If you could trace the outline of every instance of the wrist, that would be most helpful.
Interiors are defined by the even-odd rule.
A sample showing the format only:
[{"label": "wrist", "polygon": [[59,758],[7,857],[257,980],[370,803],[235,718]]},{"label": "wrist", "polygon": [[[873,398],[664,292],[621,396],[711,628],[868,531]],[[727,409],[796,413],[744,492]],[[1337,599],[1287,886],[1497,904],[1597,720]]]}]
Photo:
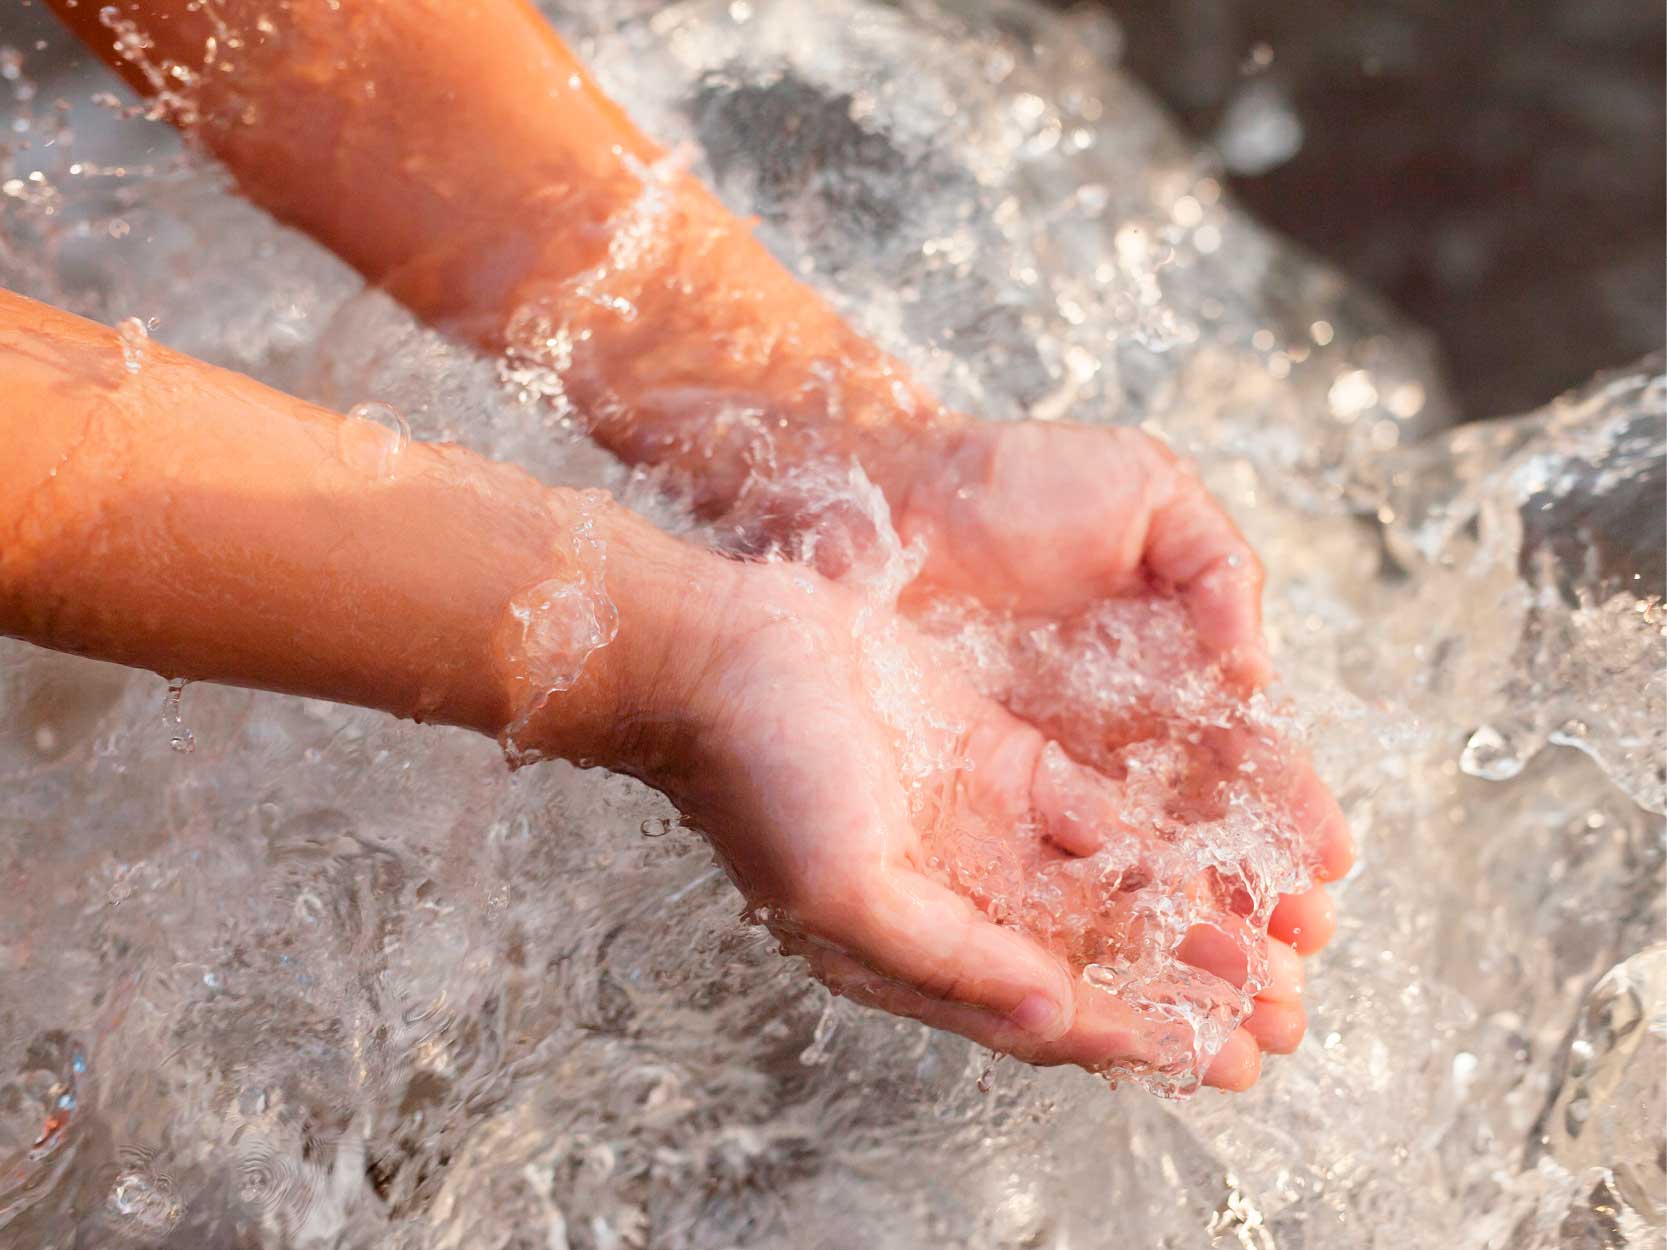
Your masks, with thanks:
[{"label": "wrist", "polygon": [[677,754],[671,745],[692,733],[697,684],[715,639],[710,623],[720,619],[739,569],[733,562],[666,533],[610,499],[592,506],[589,530],[601,557],[599,584],[612,625],[611,637],[586,655],[567,689],[540,689],[526,682],[513,646],[505,651],[510,682],[521,687],[499,736],[518,758],[563,758],[583,766],[599,765],[659,783]]}]

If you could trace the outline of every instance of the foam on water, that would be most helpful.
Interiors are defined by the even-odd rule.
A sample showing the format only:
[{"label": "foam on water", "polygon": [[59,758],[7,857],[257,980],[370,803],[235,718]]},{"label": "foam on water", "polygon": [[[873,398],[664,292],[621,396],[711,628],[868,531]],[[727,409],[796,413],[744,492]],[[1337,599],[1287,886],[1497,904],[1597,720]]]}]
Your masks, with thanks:
[{"label": "foam on water", "polygon": [[[1662,888],[1660,367],[1636,369],[1530,418],[1455,429],[1426,345],[1368,297],[1256,227],[1222,197],[1218,174],[1115,69],[1116,31],[1101,19],[988,0],[940,6],[774,3],[572,4],[555,14],[614,95],[760,228],[771,247],[963,410],[1150,426],[1190,453],[1269,565],[1268,621],[1288,698],[1362,840],[1362,867],[1339,888],[1340,934],[1310,971],[1308,1039],[1249,1095],[1173,1106],[1072,1073],[997,1066],[962,1041],[832,999],[738,919],[742,901],[693,834],[646,838],[674,813],[636,783],[551,763],[509,774],[494,743],[317,702],[193,685],[187,701],[195,752],[172,751],[161,679],[9,645],[0,651],[0,1245],[43,1246],[97,1238],[132,1246],[670,1247],[1171,1246],[1646,1246],[1663,1225],[1660,1089]],[[0,281],[112,322],[138,312],[157,339],[344,409],[369,398],[403,411],[418,437],[454,437],[563,485],[604,487],[669,525],[695,528],[639,474],[578,439],[541,384],[505,389],[498,367],[446,342],[177,156],[168,128],[91,104],[105,77],[55,72],[51,48],[0,61],[12,125],[0,177]],[[1293,870],[1250,783],[1230,785],[1204,825],[1159,804],[1207,740],[1287,738],[1283,702],[1224,713],[1208,685],[1180,681],[1178,621],[1113,605],[1074,629],[1038,632],[950,606],[932,632],[991,688],[1065,729],[1151,730],[1103,761],[1150,821],[1280,890]],[[1176,916],[1112,913],[1129,940],[1083,968],[1132,992]],[[1108,845],[1094,871],[1170,872],[1154,843]],[[854,573],[889,594],[897,551]],[[840,520],[822,528],[818,564],[851,530]]]}]

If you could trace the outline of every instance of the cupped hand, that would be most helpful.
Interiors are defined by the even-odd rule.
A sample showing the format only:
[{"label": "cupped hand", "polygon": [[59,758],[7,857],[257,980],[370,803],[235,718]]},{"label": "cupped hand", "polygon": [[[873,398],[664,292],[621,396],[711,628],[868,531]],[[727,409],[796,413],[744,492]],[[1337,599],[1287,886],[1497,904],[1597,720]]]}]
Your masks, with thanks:
[{"label": "cupped hand", "polygon": [[[1187,464],[1164,444],[1139,430],[1038,422],[1000,423],[972,422],[946,436],[934,452],[916,461],[894,496],[894,522],[901,538],[921,544],[926,564],[904,595],[904,608],[919,616],[945,597],[965,597],[1027,625],[1068,628],[1100,603],[1141,598],[1172,598],[1183,606],[1201,653],[1197,659],[1242,698],[1264,687],[1272,672],[1261,623],[1262,564],[1230,517]],[[1310,865],[1318,881],[1334,881],[1349,871],[1355,851],[1339,805],[1299,751],[1284,748],[1285,802],[1305,838]],[[1272,919],[1269,931],[1306,955],[1323,947],[1335,928],[1335,912],[1323,886],[1283,899]],[[1104,726],[1052,726],[1077,759],[1096,760],[1105,742],[1086,738]],[[1026,657],[1015,655],[1017,692],[1024,697]],[[1236,747],[1244,755],[1256,745],[1241,738]]]},{"label": "cupped hand", "polygon": [[1229,676],[1248,687],[1261,686],[1270,674],[1261,625],[1262,565],[1236,526],[1183,460],[1164,444],[1136,429],[1028,422],[973,423],[946,437],[940,454],[917,466],[894,519],[902,539],[921,539],[928,554],[916,591],[970,595],[993,608],[1048,618],[1070,617],[1099,601],[1158,591],[1179,597],[1201,642]]},{"label": "cupped hand", "polygon": [[[1189,1042],[1186,1027],[1125,1002],[1083,977],[1086,965],[1115,961],[1118,944],[1139,939],[1140,925],[1118,911],[1117,893],[1104,889],[1104,846],[1150,875],[1166,853],[1160,842],[1122,822],[1118,785],[1074,762],[1036,728],[977,692],[912,626],[881,605],[802,566],[722,562],[723,581],[703,574],[704,591],[685,608],[674,649],[655,678],[652,709],[635,715],[627,768],[664,790],[710,841],[758,916],[834,990],[1038,1063],[1172,1067]],[[1209,1084],[1240,1089],[1255,1080],[1261,1050],[1289,1050],[1303,1030],[1300,962],[1282,944],[1253,941],[1259,987],[1250,1019],[1227,1038],[1204,1077]],[[1228,999],[1249,973],[1242,942],[1227,940],[1234,917],[1184,933],[1177,997]]]}]

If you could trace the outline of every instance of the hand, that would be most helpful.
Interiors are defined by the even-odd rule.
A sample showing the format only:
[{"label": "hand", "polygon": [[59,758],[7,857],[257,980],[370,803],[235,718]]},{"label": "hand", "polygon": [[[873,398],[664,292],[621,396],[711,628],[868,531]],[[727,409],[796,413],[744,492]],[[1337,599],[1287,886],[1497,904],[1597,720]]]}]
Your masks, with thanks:
[{"label": "hand", "polygon": [[[663,662],[631,667],[655,675],[650,687],[623,691],[617,722],[631,727],[608,762],[661,788],[708,838],[760,919],[835,990],[1036,1062],[1104,1068],[1114,1062],[1184,1069],[1190,1034],[1084,980],[1084,965],[1113,958],[1116,945],[1141,938],[1090,855],[1110,841],[1154,876],[1162,872],[1163,844],[1120,823],[1118,788],[1048,745],[1041,732],[975,692],[908,624],[854,592],[799,566],[721,561],[702,552],[703,566],[681,580],[702,590],[687,597]],[[1256,943],[1268,966],[1252,1017],[1223,1044],[1205,1078],[1209,1084],[1242,1089],[1257,1078],[1260,1049],[1289,1050],[1303,1032],[1300,961],[1279,943]],[[1241,945],[1225,938],[1235,919],[1224,912],[1194,929],[1180,950],[1191,965],[1241,985],[1248,969]],[[1222,981],[1183,978],[1169,989],[1176,997],[1221,997]],[[1208,886],[1171,880],[1164,887],[1201,896]]]},{"label": "hand", "polygon": [[[1189,662],[1195,669],[1214,668],[1241,697],[1262,688],[1272,671],[1261,627],[1262,567],[1241,533],[1184,462],[1164,445],[1138,430],[1024,422],[1015,424],[971,423],[947,436],[940,453],[915,461],[901,490],[893,488],[895,525],[904,541],[921,540],[927,563],[903,597],[906,608],[921,617],[946,595],[969,598],[1025,624],[1071,629],[1096,603],[1171,595],[1183,606],[1202,653]],[[1337,880],[1353,865],[1353,847],[1341,810],[1301,754],[1284,751],[1285,801],[1305,836],[1314,874],[1322,881]],[[1078,759],[1098,760],[1110,731],[1120,747],[1139,727],[1091,718],[1073,724],[1036,711],[1061,707],[1060,691],[1049,689],[1045,702],[1035,697],[1040,677],[1029,657],[1015,650],[1012,706],[1051,728]],[[1335,928],[1335,912],[1323,887],[1285,898],[1273,915],[1269,931],[1305,954],[1322,948]],[[1227,752],[1251,747],[1241,736]]]},{"label": "hand", "polygon": [[1137,430],[1024,422],[971,424],[949,435],[941,454],[916,466],[895,520],[902,539],[924,539],[929,557],[916,591],[967,595],[993,608],[1030,616],[1067,618],[1099,601],[1161,590],[1181,598],[1200,641],[1228,675],[1248,689],[1261,686],[1270,674],[1261,627],[1262,566],[1237,528],[1182,460],[1160,442]]}]

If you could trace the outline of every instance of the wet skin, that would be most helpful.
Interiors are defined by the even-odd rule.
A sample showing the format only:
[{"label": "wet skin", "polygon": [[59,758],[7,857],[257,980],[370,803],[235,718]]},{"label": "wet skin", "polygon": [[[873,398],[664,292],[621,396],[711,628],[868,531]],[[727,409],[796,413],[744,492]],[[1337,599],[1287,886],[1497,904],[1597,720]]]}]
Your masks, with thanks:
[{"label": "wet skin", "polygon": [[[513,724],[522,749],[601,763],[637,775],[668,793],[709,837],[737,882],[791,948],[840,991],[1040,1062],[1091,1066],[1147,1058],[1162,1039],[1150,1020],[1080,980],[1081,962],[1022,925],[1000,925],[975,904],[976,873],[959,894],[927,863],[925,833],[952,855],[960,838],[1005,839],[1026,855],[1045,842],[1059,854],[1090,857],[1120,824],[1114,788],[1079,763],[1044,769],[1045,734],[984,696],[891,609],[806,567],[734,561],[666,535],[612,504],[589,517],[609,556],[608,592],[619,614],[618,637],[587,658],[574,687],[530,710],[526,670],[556,657],[529,655],[510,611],[528,587],[574,575],[564,556],[584,501],[453,446],[413,444],[387,460],[382,429],[327,412],[149,343],[135,369],[116,333],[15,296],[0,295],[0,373],[11,396],[0,431],[15,449],[0,476],[0,632],[52,647],[148,667],[170,676],[229,682],[349,701],[501,735]],[[1276,939],[1254,1013],[1217,1058],[1207,1079],[1229,1089],[1254,1081],[1261,1050],[1288,1050],[1302,1033],[1300,961]],[[1239,947],[1208,926],[1194,931],[1180,952],[1192,964],[1237,982],[1246,972]],[[870,670],[873,638],[911,672],[903,710],[885,713]],[[1347,867],[1346,847],[1326,820],[1305,820],[1320,874]],[[1312,817],[1332,813],[1307,772],[1285,798]],[[1282,902],[1275,924],[1310,926],[1314,897]],[[899,744],[898,717],[914,725],[925,772]]]},{"label": "wet skin", "polygon": [[[143,93],[182,80],[158,72],[175,63],[192,71],[169,116],[225,164],[249,198],[316,237],[431,322],[495,355],[506,352],[539,367],[557,330],[575,347],[561,374],[565,397],[602,443],[626,460],[665,467],[709,516],[734,508],[756,466],[854,459],[886,495],[897,531],[924,543],[928,559],[902,602],[916,616],[941,594],[968,595],[1000,609],[1064,621],[1102,596],[1179,594],[1199,634],[1246,694],[1269,676],[1259,621],[1260,566],[1222,510],[1160,444],[1136,432],[1031,424],[991,428],[943,408],[888,354],[853,331],[821,297],[793,278],[713,196],[632,126],[528,3],[500,0],[468,6],[371,0],[354,6],[295,0],[277,10],[262,0],[227,0],[211,13],[184,0],[120,0],[115,10],[152,41],[137,61],[120,53],[103,7],[54,0],[59,13]],[[1309,769],[1295,769],[1286,802],[1305,831],[1317,878],[1331,881],[1347,870],[1353,853],[1337,806]],[[1323,887],[1281,901],[1268,930],[1291,950],[1311,954],[1329,939],[1336,917]],[[1302,1029],[1292,973],[1266,992],[1250,1030],[1268,1050],[1289,1049]],[[857,988],[852,969],[820,959],[820,973],[892,1008],[922,1016],[944,978],[903,988]],[[650,214],[649,243],[621,262],[614,242]],[[883,939],[856,943],[869,971],[892,968]],[[766,421],[738,427],[722,418],[737,407],[765,413]],[[1069,753],[1091,759],[1099,743],[1065,741]],[[1220,1083],[1241,1086],[1254,1072],[1243,1062]],[[970,1032],[971,1022],[939,1012],[934,1021]],[[561,107],[528,109],[527,99],[557,100]]]}]

